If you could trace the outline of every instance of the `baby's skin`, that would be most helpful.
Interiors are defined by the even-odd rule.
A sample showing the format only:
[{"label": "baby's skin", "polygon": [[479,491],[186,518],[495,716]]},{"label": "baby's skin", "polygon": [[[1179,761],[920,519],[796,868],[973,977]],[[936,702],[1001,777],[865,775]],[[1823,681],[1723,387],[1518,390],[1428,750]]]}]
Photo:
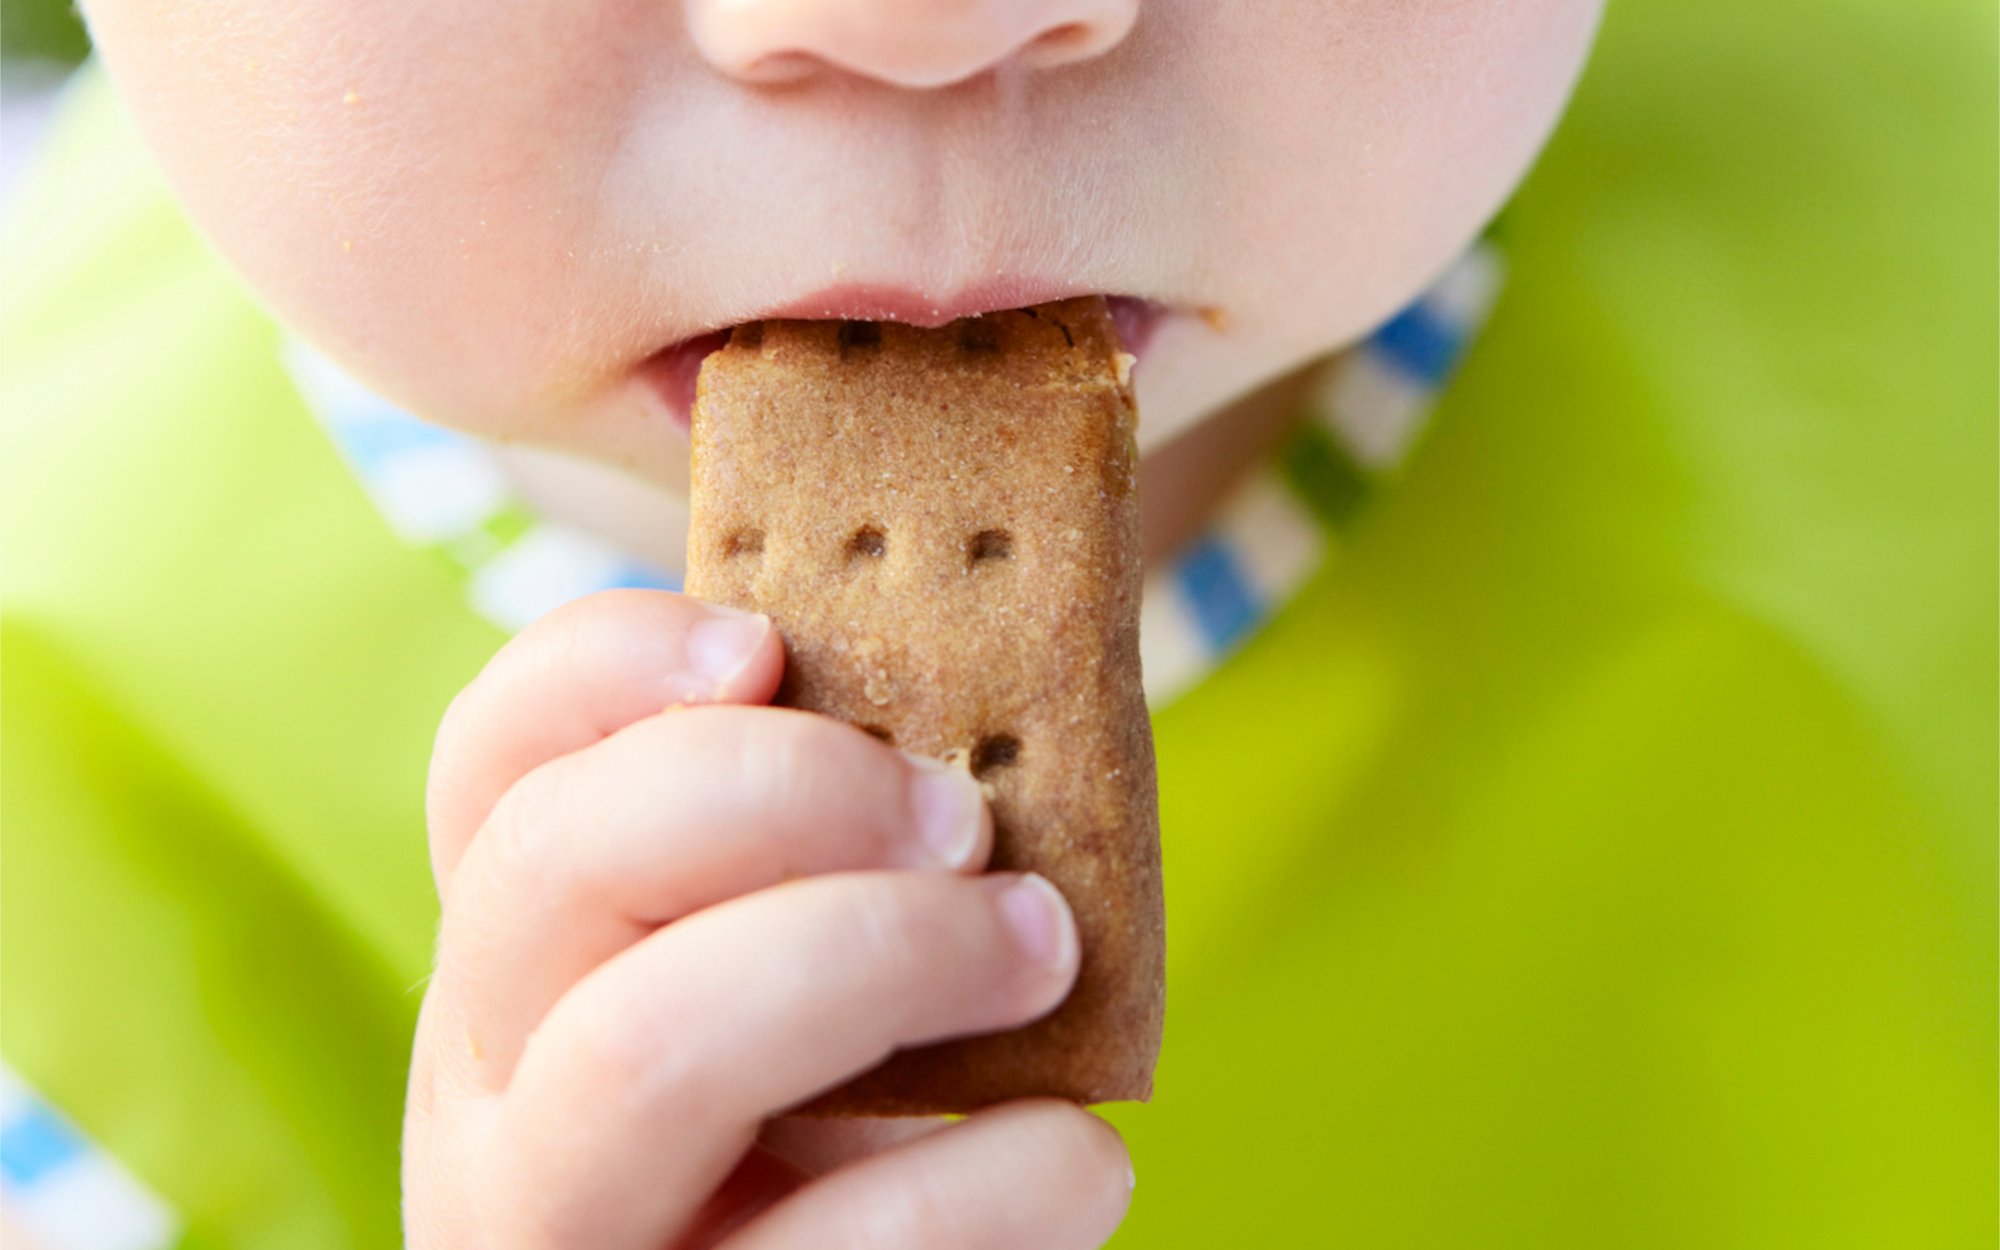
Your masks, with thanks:
[{"label": "baby's skin", "polygon": [[[437,422],[620,470],[665,500],[685,490],[689,383],[719,330],[768,315],[940,321],[1079,293],[1111,295],[1135,355],[1143,451],[1202,424],[1224,430],[1242,400],[1361,334],[1420,290],[1489,220],[1546,138],[1583,62],[1602,0],[524,0],[498,5],[459,0],[91,0],[86,12],[103,58],[198,226],[276,314],[381,392]],[[521,632],[453,702],[434,747],[427,816],[443,926],[413,1055],[403,1181],[411,1247],[884,1249],[1096,1247],[1114,1232],[1133,1189],[1125,1148],[1102,1120],[1064,1102],[1015,1102],[956,1121],[801,1121],[785,1111],[909,1044],[1030,1021],[1062,1000],[1079,957],[1068,907],[1045,881],[984,871],[991,823],[972,783],[826,719],[769,707],[784,660],[771,624],[670,594],[626,591],[581,600]],[[1147,509],[1198,509],[1208,501],[1166,492]]]}]

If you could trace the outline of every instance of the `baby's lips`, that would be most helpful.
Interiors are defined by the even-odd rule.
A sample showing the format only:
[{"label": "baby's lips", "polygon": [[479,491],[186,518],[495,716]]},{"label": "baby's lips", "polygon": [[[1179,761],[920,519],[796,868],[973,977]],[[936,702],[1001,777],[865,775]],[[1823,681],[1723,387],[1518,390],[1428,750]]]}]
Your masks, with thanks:
[{"label": "baby's lips", "polygon": [[[650,357],[643,367],[652,392],[658,397],[667,419],[685,435],[689,430],[700,370],[707,357],[727,343],[732,329],[724,329],[702,334],[671,345]],[[1105,302],[1124,351],[1136,361],[1141,360],[1159,325],[1171,311],[1159,302],[1135,296],[1108,295]]]},{"label": "baby's lips", "polygon": [[684,434],[689,430],[700,368],[708,356],[726,344],[732,331],[725,329],[700,335],[670,346],[647,361],[645,368],[654,391],[664,403],[667,418]]}]

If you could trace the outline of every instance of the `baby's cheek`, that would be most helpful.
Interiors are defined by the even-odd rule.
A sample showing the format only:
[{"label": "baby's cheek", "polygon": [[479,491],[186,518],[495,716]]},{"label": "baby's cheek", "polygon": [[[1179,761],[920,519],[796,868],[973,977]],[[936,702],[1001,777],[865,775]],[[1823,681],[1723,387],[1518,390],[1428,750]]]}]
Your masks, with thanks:
[{"label": "baby's cheek", "polygon": [[1217,40],[1220,46],[1259,44],[1258,55],[1238,55],[1217,66],[1217,89],[1231,97],[1229,149],[1239,155],[1241,170],[1218,188],[1233,224],[1238,306],[1246,330],[1284,345],[1278,355],[1308,354],[1353,339],[1410,298],[1481,230],[1528,168],[1560,111],[1587,52],[1602,0],[1531,0],[1503,5],[1477,0],[1294,0],[1285,34],[1259,24],[1273,14],[1259,6],[1226,6],[1215,20],[1242,28]]},{"label": "baby's cheek", "polygon": [[371,375],[394,380],[421,360],[428,374],[415,385],[433,405],[470,410],[514,394],[552,350],[567,304],[566,267],[590,229],[590,191],[618,131],[606,122],[624,99],[638,38],[616,21],[647,20],[637,7],[544,0],[493,6],[457,0],[317,0],[281,5],[242,0],[176,6],[102,0],[91,7],[92,26],[103,55],[183,201],[214,244],[285,319]]}]

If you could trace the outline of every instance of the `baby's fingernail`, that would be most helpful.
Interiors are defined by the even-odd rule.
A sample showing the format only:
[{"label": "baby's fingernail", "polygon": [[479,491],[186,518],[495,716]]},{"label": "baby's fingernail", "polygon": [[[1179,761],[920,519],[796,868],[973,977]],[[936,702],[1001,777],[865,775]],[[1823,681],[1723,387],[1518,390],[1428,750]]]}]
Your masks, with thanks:
[{"label": "baby's fingernail", "polygon": [[1004,882],[996,901],[1003,920],[1024,955],[1035,963],[1051,967],[1060,965],[1066,960],[1071,928],[1068,905],[1053,885],[1039,875],[1030,873]]},{"label": "baby's fingernail", "polygon": [[965,771],[948,767],[920,756],[908,755],[916,770],[910,789],[910,803],[924,847],[945,867],[960,867],[969,862],[981,834],[983,800],[977,783]]},{"label": "baby's fingernail", "polygon": [[689,626],[683,651],[690,668],[698,675],[711,681],[718,687],[725,686],[743,671],[772,628],[769,618],[761,615],[738,613],[731,609],[711,607],[711,614]]}]

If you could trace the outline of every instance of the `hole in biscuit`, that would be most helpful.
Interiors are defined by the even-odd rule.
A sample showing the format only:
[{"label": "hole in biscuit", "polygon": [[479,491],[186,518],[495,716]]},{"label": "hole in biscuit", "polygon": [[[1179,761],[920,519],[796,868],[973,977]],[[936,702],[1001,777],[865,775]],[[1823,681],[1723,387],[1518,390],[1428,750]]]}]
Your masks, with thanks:
[{"label": "hole in biscuit", "polygon": [[761,554],[764,546],[764,532],[760,529],[751,528],[734,532],[725,541],[723,554],[727,557],[737,557]]},{"label": "hole in biscuit", "polygon": [[974,352],[988,352],[997,351],[999,346],[997,326],[993,322],[980,318],[971,318],[961,322],[958,331],[959,346],[964,350]]},{"label": "hole in biscuit", "polygon": [[894,735],[888,728],[878,725],[860,725],[859,727],[863,732],[885,744],[893,746],[895,742]]},{"label": "hole in biscuit", "polygon": [[1043,320],[1057,328],[1064,338],[1067,347],[1074,348],[1075,343],[1074,337],[1067,324],[1052,316],[1044,317],[1042,313],[1033,308],[1028,308],[1021,310],[1029,316],[1039,320]]},{"label": "hole in biscuit", "polygon": [[887,544],[885,532],[879,526],[867,525],[857,530],[848,541],[847,550],[849,558],[865,558],[878,559],[885,556]]},{"label": "hole in biscuit", "polygon": [[843,321],[837,333],[838,346],[843,356],[855,349],[879,347],[881,341],[881,329],[878,323],[871,321]]},{"label": "hole in biscuit", "polygon": [[975,565],[989,561],[1006,560],[1012,556],[1012,540],[1008,531],[1000,529],[986,529],[978,532],[972,536],[968,547],[969,563]]},{"label": "hole in biscuit", "polygon": [[751,350],[761,349],[764,333],[763,322],[751,322],[739,325],[733,330],[730,341],[732,345]]},{"label": "hole in biscuit", "polygon": [[1018,738],[1009,734],[984,736],[976,745],[970,758],[970,771],[974,777],[983,779],[993,771],[1010,766],[1017,762],[1022,747]]}]

